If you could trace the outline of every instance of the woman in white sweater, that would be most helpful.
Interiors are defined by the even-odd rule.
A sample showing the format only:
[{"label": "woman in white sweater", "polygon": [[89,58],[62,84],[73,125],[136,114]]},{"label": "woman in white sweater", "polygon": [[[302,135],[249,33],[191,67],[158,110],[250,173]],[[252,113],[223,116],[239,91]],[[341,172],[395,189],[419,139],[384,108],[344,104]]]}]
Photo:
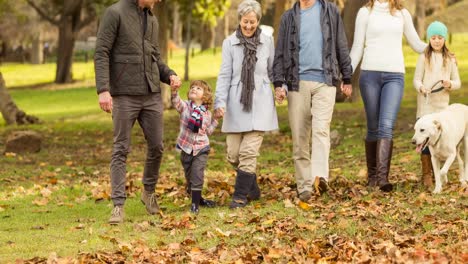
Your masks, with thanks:
[{"label": "woman in white sweater", "polygon": [[[448,34],[447,28],[442,22],[435,21],[428,26],[427,33],[427,37],[430,42],[424,53],[420,55],[417,63],[413,82],[414,88],[418,91],[417,104],[417,119],[427,114],[441,111],[449,105],[449,95],[450,91],[461,88],[461,83],[457,65],[454,56],[449,51],[445,44]],[[430,150],[426,147],[421,154],[422,178],[422,182],[425,187],[431,188],[433,184],[433,175]]]},{"label": "woman in white sweater", "polygon": [[393,186],[388,180],[389,171],[393,146],[393,130],[404,89],[404,78],[405,68],[403,55],[402,40],[403,34],[414,51],[422,54],[427,44],[421,41],[414,27],[411,16],[407,10],[403,8],[400,0],[369,0],[368,4],[360,9],[357,15],[353,46],[350,55],[354,70],[361,60],[360,89],[365,108],[367,120],[367,133],[365,141],[366,157],[368,172],[368,187],[378,187],[385,192],[393,191]]}]

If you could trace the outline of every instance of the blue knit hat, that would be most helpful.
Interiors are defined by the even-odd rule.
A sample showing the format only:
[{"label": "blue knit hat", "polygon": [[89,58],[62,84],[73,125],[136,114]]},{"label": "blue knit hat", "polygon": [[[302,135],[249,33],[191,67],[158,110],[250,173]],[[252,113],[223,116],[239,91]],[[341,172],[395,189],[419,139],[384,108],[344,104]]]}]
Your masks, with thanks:
[{"label": "blue knit hat", "polygon": [[442,23],[438,21],[434,21],[428,26],[427,31],[427,38],[430,39],[431,39],[431,37],[435,35],[439,35],[447,39],[448,31],[447,27]]}]

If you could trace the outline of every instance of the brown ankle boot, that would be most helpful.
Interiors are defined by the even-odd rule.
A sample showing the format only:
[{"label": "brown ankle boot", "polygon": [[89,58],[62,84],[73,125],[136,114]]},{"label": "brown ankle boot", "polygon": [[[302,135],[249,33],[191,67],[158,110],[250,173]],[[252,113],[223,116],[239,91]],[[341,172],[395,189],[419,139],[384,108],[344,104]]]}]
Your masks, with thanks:
[{"label": "brown ankle boot", "polygon": [[377,170],[376,165],[377,141],[369,141],[365,140],[365,151],[366,155],[367,173],[368,181],[367,186],[372,187],[378,186],[377,185],[377,181],[376,174]]},{"label": "brown ankle boot", "polygon": [[386,138],[377,140],[377,173],[376,177],[377,179],[377,184],[382,192],[389,192],[393,190],[393,186],[388,180],[389,172],[391,161],[392,155],[393,143],[392,139]]},{"label": "brown ankle boot", "polygon": [[422,183],[424,187],[428,188],[432,188],[434,185],[434,180],[432,164],[431,159],[431,155],[429,154],[422,154],[421,156],[422,176]]}]

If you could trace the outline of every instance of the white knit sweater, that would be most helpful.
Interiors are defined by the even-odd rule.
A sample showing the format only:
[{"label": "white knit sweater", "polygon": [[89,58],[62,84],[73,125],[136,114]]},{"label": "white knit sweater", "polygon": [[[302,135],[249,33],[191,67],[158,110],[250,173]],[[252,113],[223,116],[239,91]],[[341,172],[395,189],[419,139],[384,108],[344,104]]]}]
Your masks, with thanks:
[{"label": "white knit sweater", "polygon": [[461,85],[458,69],[455,59],[449,59],[445,68],[443,65],[443,58],[442,53],[433,52],[431,58],[431,65],[426,63],[426,59],[424,54],[420,55],[417,63],[413,82],[414,88],[418,91],[417,104],[417,118],[429,113],[439,112],[445,109],[449,104],[449,91],[445,89],[439,92],[429,94],[427,98],[420,91],[421,87],[429,89],[436,89],[442,87],[439,80],[451,80],[451,85],[450,90],[460,89]]},{"label": "white knit sweater", "polygon": [[388,2],[382,3],[375,1],[372,9],[363,6],[359,11],[356,20],[354,40],[350,56],[352,60],[353,71],[354,71],[362,58],[361,70],[392,72],[397,73],[405,73],[405,69],[402,45],[402,38],[403,33],[413,50],[419,53],[423,52],[427,44],[421,41],[414,27],[411,16],[406,9],[396,10],[393,16],[390,11]]}]

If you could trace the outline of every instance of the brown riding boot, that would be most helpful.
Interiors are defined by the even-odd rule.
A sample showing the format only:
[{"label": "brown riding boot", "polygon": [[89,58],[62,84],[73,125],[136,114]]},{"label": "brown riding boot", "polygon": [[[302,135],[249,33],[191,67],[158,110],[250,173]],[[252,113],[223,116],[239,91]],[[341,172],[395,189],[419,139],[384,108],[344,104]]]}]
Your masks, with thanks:
[{"label": "brown riding boot", "polygon": [[432,168],[431,155],[429,154],[421,154],[422,177],[422,182],[423,186],[429,189],[433,187],[434,185],[433,166]]},{"label": "brown riding boot", "polygon": [[367,175],[368,179],[367,186],[372,187],[378,186],[377,185],[377,181],[376,174],[377,170],[376,165],[377,141],[369,141],[365,140],[365,149],[366,157],[367,171]]},{"label": "brown riding boot", "polygon": [[389,172],[391,161],[392,155],[393,143],[392,139],[386,138],[377,140],[377,164],[376,162],[377,171],[376,175],[377,181],[377,185],[381,191],[385,192],[389,192],[393,190],[393,186],[388,180]]}]

